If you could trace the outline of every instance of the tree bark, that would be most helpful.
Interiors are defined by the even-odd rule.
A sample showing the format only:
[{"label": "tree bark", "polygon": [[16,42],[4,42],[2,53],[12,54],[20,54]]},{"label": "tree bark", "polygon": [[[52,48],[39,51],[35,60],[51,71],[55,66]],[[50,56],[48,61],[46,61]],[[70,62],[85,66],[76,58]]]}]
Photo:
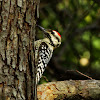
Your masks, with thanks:
[{"label": "tree bark", "polygon": [[0,0],[0,99],[3,100],[33,100],[32,95],[33,87],[32,89],[33,83],[32,78],[33,78],[32,74],[33,72],[31,70],[33,66],[32,66],[34,63],[34,58],[32,59],[29,58],[32,57],[33,47],[34,36],[35,32],[35,28],[36,20],[38,16],[39,0]]},{"label": "tree bark", "polygon": [[98,80],[71,80],[67,81],[64,81],[52,82],[44,84],[38,86],[37,90],[37,94],[38,100],[99,100],[100,98],[100,81]]}]

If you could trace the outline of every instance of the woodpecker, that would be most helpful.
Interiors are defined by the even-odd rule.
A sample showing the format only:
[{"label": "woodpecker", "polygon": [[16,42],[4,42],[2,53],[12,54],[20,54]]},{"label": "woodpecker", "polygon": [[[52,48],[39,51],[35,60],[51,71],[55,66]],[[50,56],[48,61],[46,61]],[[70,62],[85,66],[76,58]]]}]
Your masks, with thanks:
[{"label": "woodpecker", "polygon": [[37,84],[42,76],[43,72],[44,72],[46,67],[47,67],[47,65],[50,60],[52,56],[53,52],[54,49],[60,46],[61,42],[61,36],[57,31],[49,29],[46,29],[38,25],[36,26],[39,27],[40,31],[41,29],[45,35],[45,37],[46,38],[35,41],[35,57],[36,61],[35,59],[36,71],[37,69],[36,74],[36,84]]}]

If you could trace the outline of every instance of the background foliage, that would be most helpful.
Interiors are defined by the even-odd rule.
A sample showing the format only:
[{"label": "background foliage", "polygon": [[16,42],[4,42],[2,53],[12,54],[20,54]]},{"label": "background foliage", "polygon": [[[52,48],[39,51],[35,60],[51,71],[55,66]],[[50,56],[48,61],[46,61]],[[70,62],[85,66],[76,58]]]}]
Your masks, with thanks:
[{"label": "background foliage", "polygon": [[[87,75],[88,75],[94,79],[100,79],[100,33],[100,1],[98,0],[49,0],[41,0],[40,5],[40,17],[38,20],[38,24],[48,29],[52,29],[56,30],[61,34],[62,38],[62,42],[61,46],[54,51],[54,54],[44,74],[48,80],[49,81],[63,80],[72,79],[89,79],[86,77],[81,75],[74,70],[77,70]],[[37,33],[36,38],[39,39],[44,37],[38,29],[37,28]],[[47,81],[43,78],[42,78],[40,83],[46,82]]]}]

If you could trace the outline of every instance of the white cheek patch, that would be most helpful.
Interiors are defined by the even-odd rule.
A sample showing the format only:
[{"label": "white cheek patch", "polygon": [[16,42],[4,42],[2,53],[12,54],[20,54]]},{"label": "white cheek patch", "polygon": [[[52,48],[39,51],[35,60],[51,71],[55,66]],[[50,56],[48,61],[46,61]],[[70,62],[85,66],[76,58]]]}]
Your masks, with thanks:
[{"label": "white cheek patch", "polygon": [[51,35],[51,38],[54,45],[58,44],[58,40],[56,39],[57,38]]}]

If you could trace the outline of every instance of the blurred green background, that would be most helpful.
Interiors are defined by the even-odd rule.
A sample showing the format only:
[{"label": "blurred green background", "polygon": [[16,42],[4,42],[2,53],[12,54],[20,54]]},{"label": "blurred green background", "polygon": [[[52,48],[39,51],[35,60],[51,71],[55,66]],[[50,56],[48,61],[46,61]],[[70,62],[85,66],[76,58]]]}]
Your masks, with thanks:
[{"label": "blurred green background", "polygon": [[[76,70],[77,70],[93,78],[94,79],[100,79],[100,0],[41,0],[40,5],[40,17],[38,20],[38,24],[45,28],[49,29],[53,29],[57,31],[61,34],[62,38],[62,43],[60,47],[56,49],[55,50],[52,58],[49,63],[47,68],[46,69],[44,74],[42,74],[46,77],[42,77],[40,83],[43,83],[49,81],[60,81],[72,79],[77,80],[86,79],[90,79],[76,72]],[[40,30],[37,29],[36,39],[39,39],[44,37]]]}]

